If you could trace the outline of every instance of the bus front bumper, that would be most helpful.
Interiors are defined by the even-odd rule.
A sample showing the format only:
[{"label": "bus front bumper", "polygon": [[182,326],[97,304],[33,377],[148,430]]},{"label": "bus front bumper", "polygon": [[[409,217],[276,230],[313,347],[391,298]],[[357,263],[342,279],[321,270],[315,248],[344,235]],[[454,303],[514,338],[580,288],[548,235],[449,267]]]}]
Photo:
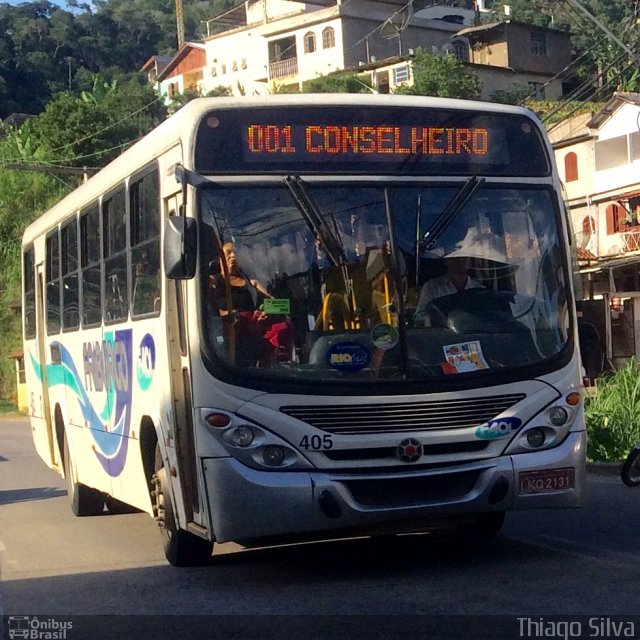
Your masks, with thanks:
[{"label": "bus front bumper", "polygon": [[586,433],[572,432],[561,445],[553,449],[441,467],[360,473],[318,470],[308,471],[261,471],[247,467],[233,458],[202,458],[204,478],[206,482],[211,530],[216,541],[221,542],[313,534],[361,532],[426,530],[462,517],[484,512],[536,508],[563,508],[580,506],[585,470]]}]

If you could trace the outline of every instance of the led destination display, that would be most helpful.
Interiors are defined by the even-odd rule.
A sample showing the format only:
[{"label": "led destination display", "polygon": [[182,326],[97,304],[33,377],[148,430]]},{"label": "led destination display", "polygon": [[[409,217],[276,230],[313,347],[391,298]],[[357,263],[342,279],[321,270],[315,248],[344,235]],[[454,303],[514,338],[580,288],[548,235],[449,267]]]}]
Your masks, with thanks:
[{"label": "led destination display", "polygon": [[195,156],[196,170],[202,173],[238,174],[242,173],[287,174],[338,174],[454,175],[545,176],[550,172],[549,159],[538,129],[529,118],[518,114],[488,113],[455,109],[367,107],[341,105],[324,108],[297,105],[262,109],[258,113],[250,109],[220,109],[205,115],[198,129]]},{"label": "led destination display", "polygon": [[489,149],[489,131],[484,128],[462,128],[354,125],[350,126],[309,124],[296,127],[292,125],[266,125],[254,124],[247,127],[247,149],[249,156],[267,154],[277,155],[284,154],[320,154],[358,156],[392,155],[404,157],[415,154],[440,155],[470,155],[485,156]]}]

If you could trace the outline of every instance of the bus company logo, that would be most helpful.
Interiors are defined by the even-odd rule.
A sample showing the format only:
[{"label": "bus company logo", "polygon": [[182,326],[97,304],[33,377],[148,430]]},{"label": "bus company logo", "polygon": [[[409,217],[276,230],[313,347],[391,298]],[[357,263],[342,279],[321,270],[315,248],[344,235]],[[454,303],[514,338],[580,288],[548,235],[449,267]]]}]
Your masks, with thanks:
[{"label": "bus company logo", "polygon": [[105,335],[105,340],[83,343],[83,356],[85,384],[87,389],[99,392],[104,390],[122,392],[128,390],[129,382],[130,358],[128,354],[128,346],[125,340],[121,339],[120,332],[116,332],[116,337],[112,334]]},{"label": "bus company logo", "polygon": [[141,390],[145,391],[152,385],[156,363],[156,355],[155,344],[153,338],[150,334],[145,334],[140,343],[139,348],[137,366],[137,376],[138,384]]},{"label": "bus company logo", "polygon": [[398,458],[402,461],[408,463],[416,462],[423,454],[423,447],[420,442],[412,438],[409,438],[402,441],[399,445],[397,451]]},{"label": "bus company logo", "polygon": [[16,639],[35,640],[66,640],[68,636],[67,632],[71,630],[73,626],[72,621],[63,621],[52,618],[40,618],[36,616],[8,616],[8,636],[10,640]]},{"label": "bus company logo", "polygon": [[506,417],[504,418],[490,420],[477,428],[475,434],[478,438],[487,440],[507,437],[520,428],[522,422],[519,418],[513,417]]}]

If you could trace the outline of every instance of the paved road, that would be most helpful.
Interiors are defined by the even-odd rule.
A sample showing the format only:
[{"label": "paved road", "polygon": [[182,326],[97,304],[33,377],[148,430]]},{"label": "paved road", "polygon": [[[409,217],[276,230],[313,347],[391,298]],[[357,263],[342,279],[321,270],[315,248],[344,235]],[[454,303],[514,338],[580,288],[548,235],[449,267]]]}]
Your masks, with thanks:
[{"label": "paved road", "polygon": [[[245,615],[354,616],[374,614],[394,616],[437,615],[508,615],[513,629],[516,616],[534,616],[536,620],[550,616],[617,616],[614,621],[640,612],[640,596],[638,534],[640,515],[640,490],[626,488],[615,476],[588,476],[586,506],[580,510],[510,513],[502,533],[490,542],[473,544],[425,536],[351,540],[263,549],[244,550],[233,544],[217,546],[210,567],[178,569],[166,565],[155,524],[146,514],[111,515],[89,518],[74,518],[68,507],[64,481],[40,461],[31,444],[29,426],[23,418],[0,420],[0,613],[48,616],[95,615]],[[459,630],[440,637],[477,637]],[[223,637],[248,637],[247,629]],[[328,624],[333,618],[317,618]],[[585,637],[613,637],[606,634]]]}]

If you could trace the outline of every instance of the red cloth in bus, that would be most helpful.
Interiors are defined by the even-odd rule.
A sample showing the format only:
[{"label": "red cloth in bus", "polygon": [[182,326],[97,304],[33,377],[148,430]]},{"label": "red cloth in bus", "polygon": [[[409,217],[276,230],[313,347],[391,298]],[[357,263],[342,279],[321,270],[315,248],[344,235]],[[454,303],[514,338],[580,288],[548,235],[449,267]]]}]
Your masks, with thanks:
[{"label": "red cloth in bus", "polygon": [[259,363],[262,367],[272,364],[272,358],[279,355],[290,357],[292,346],[292,331],[289,321],[277,321],[273,318],[258,314],[252,311],[242,311],[235,315],[234,325],[236,340],[236,353],[238,357],[238,364],[249,366]]}]

